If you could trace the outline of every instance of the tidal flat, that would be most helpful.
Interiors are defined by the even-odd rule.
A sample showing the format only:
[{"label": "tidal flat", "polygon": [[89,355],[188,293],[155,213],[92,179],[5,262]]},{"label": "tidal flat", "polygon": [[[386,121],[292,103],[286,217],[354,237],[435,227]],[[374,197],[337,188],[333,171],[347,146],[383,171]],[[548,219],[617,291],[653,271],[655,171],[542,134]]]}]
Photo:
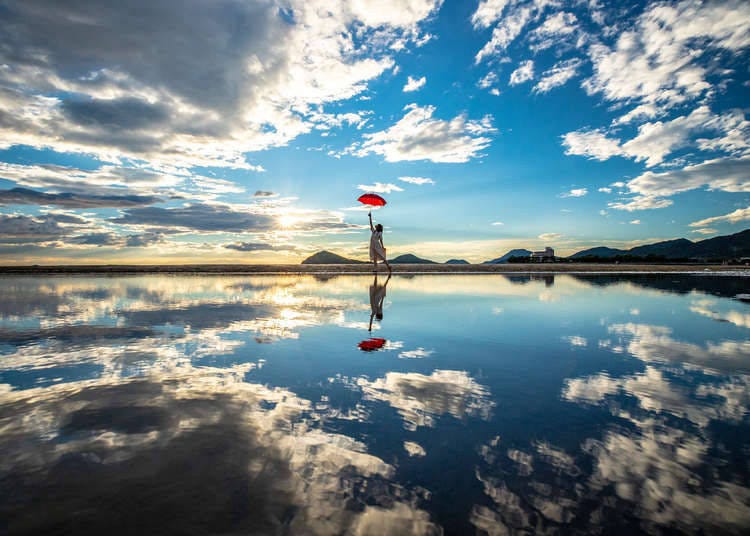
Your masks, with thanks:
[{"label": "tidal flat", "polygon": [[689,533],[747,534],[750,527],[750,278],[722,273],[577,274],[531,273],[349,275],[325,274],[150,274],[2,275],[0,286],[0,531],[5,534],[320,534]]}]

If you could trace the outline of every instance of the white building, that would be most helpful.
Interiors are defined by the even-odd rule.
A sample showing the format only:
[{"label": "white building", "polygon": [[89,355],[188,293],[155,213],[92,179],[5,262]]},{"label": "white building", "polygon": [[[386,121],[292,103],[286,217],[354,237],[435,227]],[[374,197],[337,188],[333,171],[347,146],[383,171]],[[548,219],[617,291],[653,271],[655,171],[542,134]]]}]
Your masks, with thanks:
[{"label": "white building", "polygon": [[544,251],[535,251],[531,253],[530,258],[530,262],[554,262],[555,258],[554,249],[550,247],[545,247]]}]

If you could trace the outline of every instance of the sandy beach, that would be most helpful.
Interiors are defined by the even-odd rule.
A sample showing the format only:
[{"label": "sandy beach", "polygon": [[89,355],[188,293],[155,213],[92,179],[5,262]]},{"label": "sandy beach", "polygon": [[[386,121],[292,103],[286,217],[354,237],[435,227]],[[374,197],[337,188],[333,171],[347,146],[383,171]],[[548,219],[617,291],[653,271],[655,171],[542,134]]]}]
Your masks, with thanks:
[{"label": "sandy beach", "polygon": [[[184,274],[188,273],[207,274],[267,273],[272,274],[286,273],[291,274],[372,274],[371,264],[188,264],[186,265],[70,265],[0,266],[0,275],[9,274],[94,274],[167,273]],[[621,264],[537,263],[535,264],[484,264],[466,265],[444,264],[401,264],[393,265],[393,272],[397,274],[438,273],[638,273],[717,273],[741,276],[750,274],[750,268],[746,266],[691,264]],[[378,273],[388,273],[382,267]]]}]

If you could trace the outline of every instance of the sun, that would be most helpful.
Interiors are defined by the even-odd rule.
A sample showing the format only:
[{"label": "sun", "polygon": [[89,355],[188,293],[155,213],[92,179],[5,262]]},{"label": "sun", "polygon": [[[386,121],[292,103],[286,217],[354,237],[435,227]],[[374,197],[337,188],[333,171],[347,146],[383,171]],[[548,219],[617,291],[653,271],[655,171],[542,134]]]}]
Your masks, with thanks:
[{"label": "sun", "polygon": [[286,214],[279,216],[278,221],[279,225],[283,228],[287,229],[292,227],[300,221],[300,217],[289,214]]}]

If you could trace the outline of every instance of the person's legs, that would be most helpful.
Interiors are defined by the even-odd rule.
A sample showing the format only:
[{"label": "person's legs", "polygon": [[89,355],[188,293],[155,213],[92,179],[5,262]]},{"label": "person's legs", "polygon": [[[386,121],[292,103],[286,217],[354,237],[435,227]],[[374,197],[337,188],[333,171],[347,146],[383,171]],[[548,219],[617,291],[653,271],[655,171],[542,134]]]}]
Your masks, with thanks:
[{"label": "person's legs", "polygon": [[388,270],[389,274],[392,273],[392,270],[390,265],[387,260],[384,259],[383,261],[385,264]]},{"label": "person's legs", "polygon": [[374,259],[373,260],[373,272],[377,274],[377,258],[376,258]]}]

